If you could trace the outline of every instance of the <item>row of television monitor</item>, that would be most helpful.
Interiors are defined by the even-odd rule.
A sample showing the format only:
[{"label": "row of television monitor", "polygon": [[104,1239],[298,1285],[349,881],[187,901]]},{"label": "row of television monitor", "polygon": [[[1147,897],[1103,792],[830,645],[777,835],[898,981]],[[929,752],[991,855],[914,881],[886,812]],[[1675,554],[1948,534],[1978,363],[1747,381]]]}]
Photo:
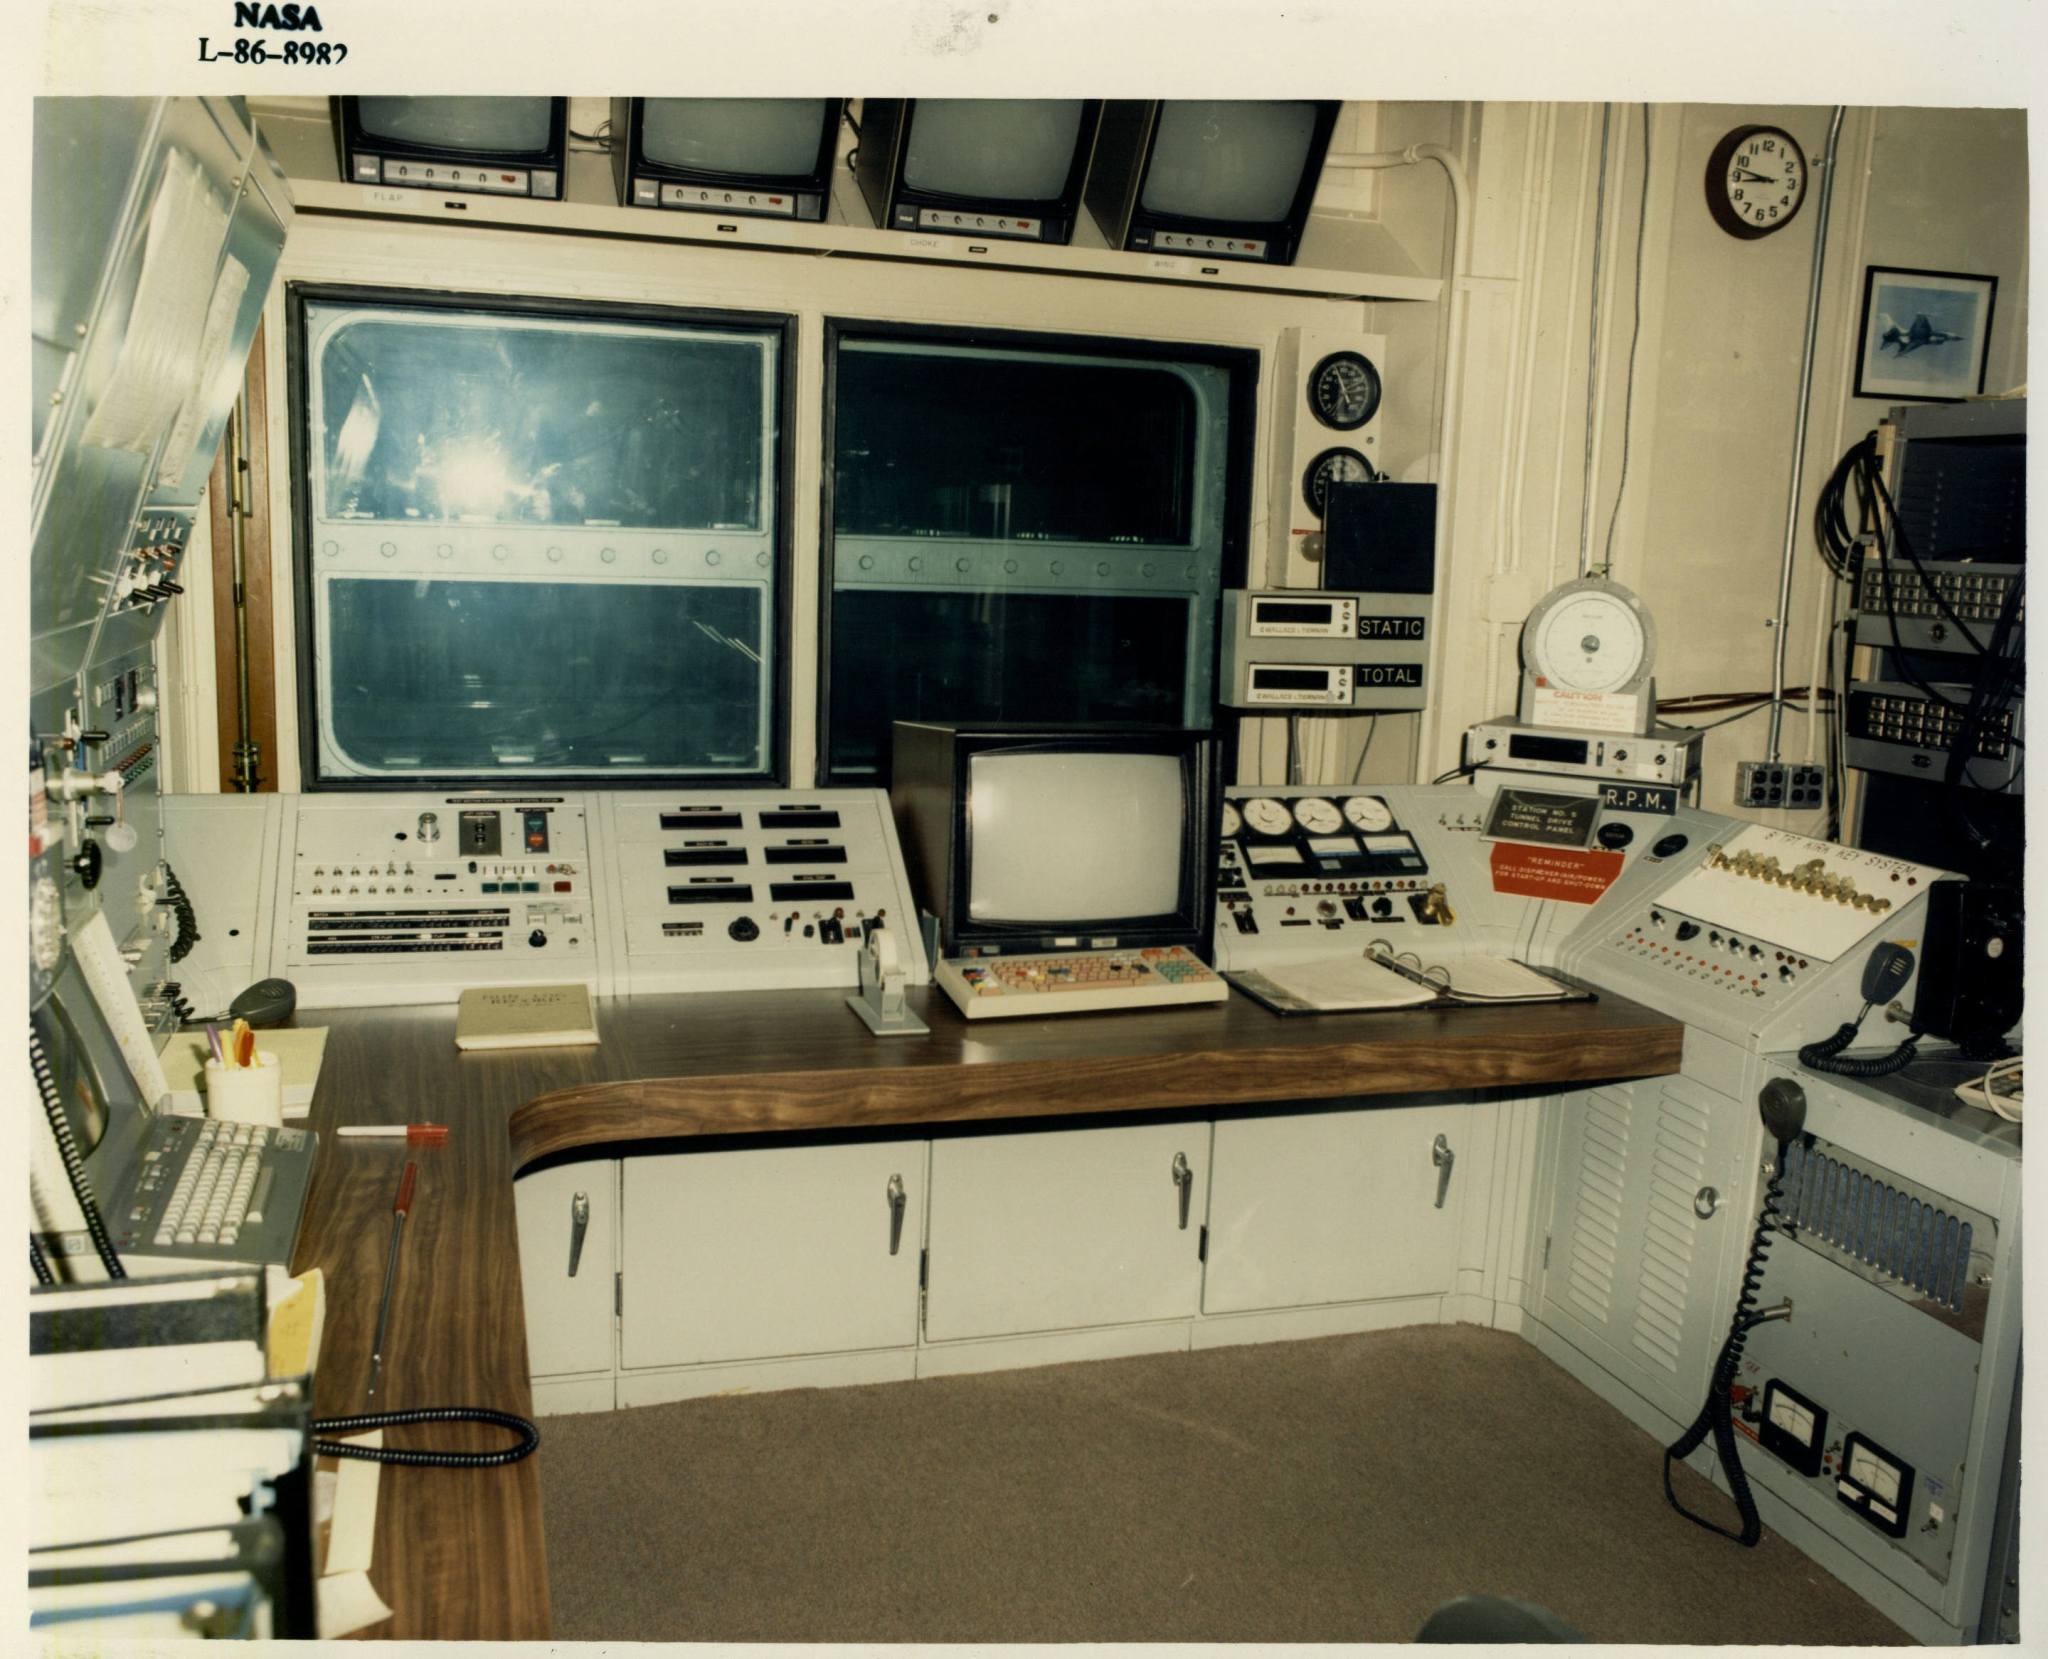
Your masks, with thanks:
[{"label": "row of television monitor", "polygon": [[[853,172],[877,224],[886,228],[1067,244],[1084,201],[1113,248],[1292,264],[1340,106],[1334,101],[866,99],[863,106]],[[844,99],[614,98],[609,147],[623,205],[817,221],[825,216]],[[560,199],[567,170],[567,98],[389,96],[334,99],[341,177],[351,181]]]}]

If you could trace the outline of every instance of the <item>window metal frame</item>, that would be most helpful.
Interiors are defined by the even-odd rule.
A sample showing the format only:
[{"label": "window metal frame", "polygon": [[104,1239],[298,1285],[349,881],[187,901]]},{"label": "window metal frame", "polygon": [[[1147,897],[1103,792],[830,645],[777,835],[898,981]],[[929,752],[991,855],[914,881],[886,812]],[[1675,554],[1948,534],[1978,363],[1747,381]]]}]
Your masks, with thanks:
[{"label": "window metal frame", "polygon": [[[790,313],[682,307],[345,283],[294,282],[286,284],[286,367],[292,503],[294,610],[301,789],[306,792],[672,789],[680,784],[692,787],[779,788],[789,784],[793,661],[793,596],[794,428],[796,419],[798,318]],[[308,309],[309,304],[388,306],[422,313],[486,311],[522,317],[725,328],[773,335],[776,353],[770,466],[772,513],[770,634],[778,659],[767,679],[767,748],[761,769],[744,772],[675,771],[658,773],[534,772],[494,778],[473,774],[410,774],[394,777],[323,775],[320,769],[320,724],[315,617],[314,524]]]}]

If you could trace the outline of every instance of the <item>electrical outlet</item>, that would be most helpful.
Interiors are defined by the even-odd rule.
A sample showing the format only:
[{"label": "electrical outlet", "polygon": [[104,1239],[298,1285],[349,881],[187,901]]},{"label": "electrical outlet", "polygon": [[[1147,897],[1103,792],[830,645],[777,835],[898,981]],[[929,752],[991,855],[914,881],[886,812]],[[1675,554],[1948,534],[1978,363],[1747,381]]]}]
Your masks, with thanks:
[{"label": "electrical outlet", "polygon": [[1735,797],[1738,808],[1781,810],[1794,810],[1821,807],[1824,794],[1824,768],[1820,765],[1757,761],[1738,762]]}]

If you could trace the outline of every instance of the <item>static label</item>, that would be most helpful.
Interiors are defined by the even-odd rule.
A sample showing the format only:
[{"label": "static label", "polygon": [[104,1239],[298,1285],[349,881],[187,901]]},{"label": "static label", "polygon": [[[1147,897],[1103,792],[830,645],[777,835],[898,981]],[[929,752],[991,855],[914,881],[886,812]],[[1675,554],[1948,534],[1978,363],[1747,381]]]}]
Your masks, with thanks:
[{"label": "static label", "polygon": [[1360,639],[1419,641],[1425,639],[1426,619],[1419,616],[1397,616],[1363,615],[1358,618],[1357,635]]},{"label": "static label", "polygon": [[1498,843],[1490,849],[1492,882],[1495,893],[1589,905],[1597,901],[1620,874],[1625,861],[1621,852],[1543,847],[1514,843]]}]

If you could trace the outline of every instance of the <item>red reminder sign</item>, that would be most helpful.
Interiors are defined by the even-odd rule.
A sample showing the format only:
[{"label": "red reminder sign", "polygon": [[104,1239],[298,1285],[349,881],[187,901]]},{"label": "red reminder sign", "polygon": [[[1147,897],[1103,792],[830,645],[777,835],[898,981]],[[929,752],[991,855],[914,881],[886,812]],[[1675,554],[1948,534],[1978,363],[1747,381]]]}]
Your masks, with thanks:
[{"label": "red reminder sign", "polygon": [[1620,874],[1625,858],[1618,851],[1561,849],[1518,843],[1495,843],[1491,849],[1492,881],[1496,893],[1590,905],[1599,899]]}]

